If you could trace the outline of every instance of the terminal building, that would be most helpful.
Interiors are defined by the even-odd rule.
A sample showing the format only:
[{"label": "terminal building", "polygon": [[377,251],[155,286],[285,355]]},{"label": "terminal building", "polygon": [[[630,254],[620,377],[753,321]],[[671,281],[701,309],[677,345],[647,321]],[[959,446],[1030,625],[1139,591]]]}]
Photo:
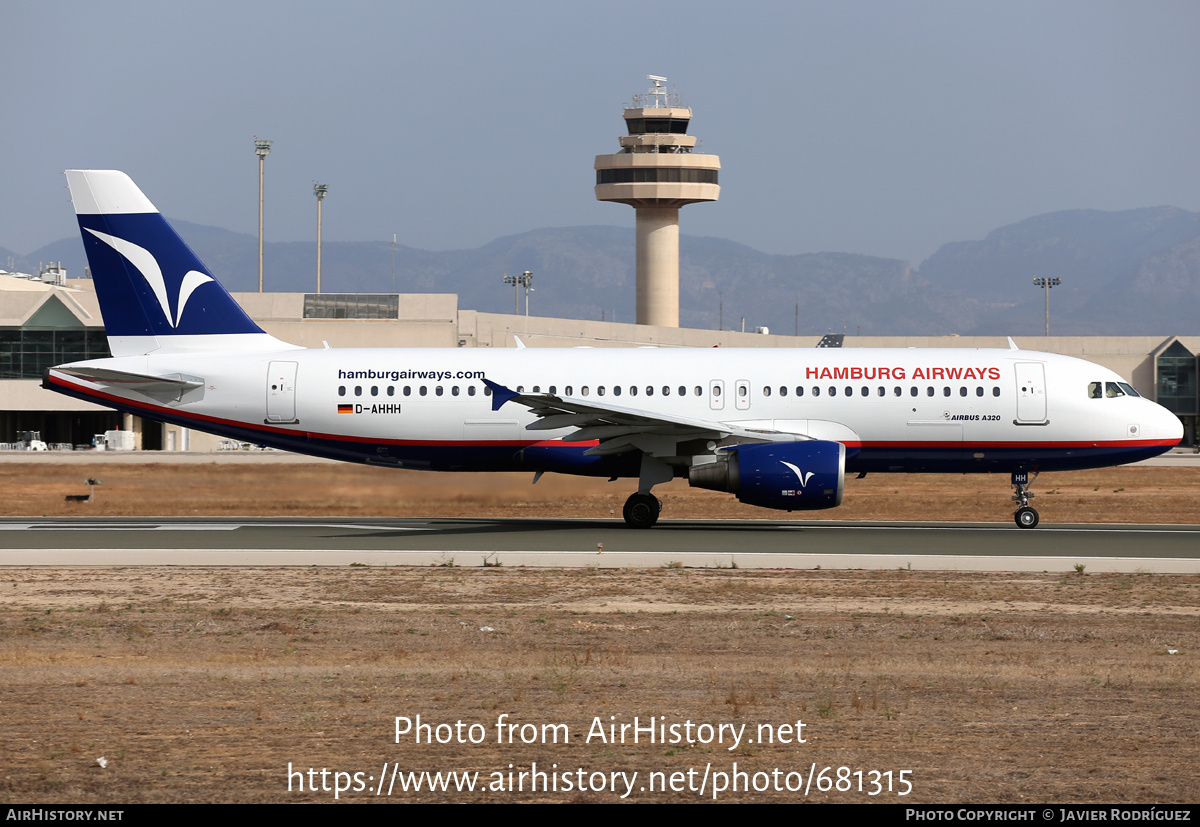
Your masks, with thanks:
[{"label": "terminal building", "polygon": [[[517,337],[528,347],[629,347],[633,346],[803,348],[818,346],[819,337],[797,337],[486,313],[460,308],[457,294],[364,294],[242,293],[233,296],[265,331],[285,341],[311,347],[515,347]],[[117,429],[134,432],[134,445],[142,450],[215,450],[221,442],[216,437],[119,413],[41,388],[43,370],[58,364],[109,355],[98,303],[90,280],[67,280],[61,272],[47,279],[0,274],[0,446],[12,448],[20,431],[41,431],[43,441],[56,448],[90,447],[94,435]],[[1185,427],[1184,445],[1197,445],[1200,336],[1143,336],[1139,337],[1020,337],[1021,348],[1078,357],[1112,368],[1144,394],[1178,414]],[[840,344],[846,347],[931,347],[1008,348],[1006,337],[846,337]]]}]

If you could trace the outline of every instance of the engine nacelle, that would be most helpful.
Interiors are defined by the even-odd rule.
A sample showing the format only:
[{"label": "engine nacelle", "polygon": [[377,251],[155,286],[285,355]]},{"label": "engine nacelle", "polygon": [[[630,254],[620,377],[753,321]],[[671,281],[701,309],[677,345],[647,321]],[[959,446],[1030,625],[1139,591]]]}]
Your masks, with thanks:
[{"label": "engine nacelle", "polygon": [[762,507],[791,511],[833,508],[841,504],[844,489],[845,447],[842,443],[822,440],[808,440],[795,442],[754,443],[736,446],[723,451],[727,459],[691,467],[689,471],[690,486],[734,493],[741,502]]}]

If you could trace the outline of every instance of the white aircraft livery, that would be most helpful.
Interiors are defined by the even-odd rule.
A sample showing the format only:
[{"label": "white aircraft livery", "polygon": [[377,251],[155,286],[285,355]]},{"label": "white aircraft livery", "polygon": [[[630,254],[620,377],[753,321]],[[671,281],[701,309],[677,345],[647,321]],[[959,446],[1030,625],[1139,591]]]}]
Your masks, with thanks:
[{"label": "white aircraft livery", "polygon": [[1074,358],[1017,349],[590,349],[306,349],[274,339],[248,317],[126,174],[121,172],[73,170],[66,173],[113,355],[47,369],[44,387],[134,415],[319,457],[393,467],[445,471],[533,471],[535,482],[545,472],[638,479],[638,489],[626,502],[623,518],[633,527],[652,527],[662,509],[651,488],[675,477],[687,477],[691,485],[731,493],[747,504],[788,511],[833,508],[842,502],[846,473],[891,472],[1011,473],[1016,525],[1031,529],[1040,519],[1029,503],[1029,482],[1038,472],[1101,467],[1141,460],[1165,452],[1182,439],[1182,423],[1108,369]]}]

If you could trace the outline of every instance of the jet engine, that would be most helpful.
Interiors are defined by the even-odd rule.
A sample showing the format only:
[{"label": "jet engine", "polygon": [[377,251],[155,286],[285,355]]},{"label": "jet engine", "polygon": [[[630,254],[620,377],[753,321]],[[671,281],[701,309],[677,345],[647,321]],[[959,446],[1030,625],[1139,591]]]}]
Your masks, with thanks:
[{"label": "jet engine", "polygon": [[743,444],[727,448],[721,452],[725,457],[714,462],[691,466],[688,480],[691,486],[732,493],[742,502],[756,506],[789,511],[800,510],[817,510],[836,507],[842,503],[845,467],[845,446],[838,442],[822,440],[808,440],[795,442],[775,442]]}]

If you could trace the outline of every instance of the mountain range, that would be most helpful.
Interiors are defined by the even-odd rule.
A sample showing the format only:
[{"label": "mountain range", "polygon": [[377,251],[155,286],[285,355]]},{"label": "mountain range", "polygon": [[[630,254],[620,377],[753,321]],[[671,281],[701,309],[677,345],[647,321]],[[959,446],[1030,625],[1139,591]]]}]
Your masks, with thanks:
[{"label": "mountain range", "polygon": [[[684,327],[740,329],[766,325],[773,333],[810,335],[837,332],[868,335],[1041,335],[1044,324],[1044,295],[1032,282],[1033,277],[1062,277],[1050,296],[1052,335],[1195,335],[1200,331],[1200,215],[1171,206],[1113,212],[1074,210],[1041,215],[997,229],[981,240],[947,243],[916,268],[901,260],[844,253],[770,255],[718,237],[680,237],[680,323]],[[477,249],[436,252],[382,242],[325,242],[322,251],[323,292],[430,292],[459,294],[461,308],[506,313],[513,309],[514,290],[502,282],[502,274],[534,273],[530,310],[535,315],[631,322],[634,318],[634,230],[630,227],[591,226],[539,229],[495,240]],[[257,290],[257,237],[174,219],[173,225],[230,291]],[[264,252],[264,278],[266,290],[300,292],[315,290],[315,242],[266,242]],[[80,276],[86,263],[81,242],[76,237],[55,242],[24,256],[0,248],[0,267],[34,273],[39,262],[62,261],[70,277]]]}]

